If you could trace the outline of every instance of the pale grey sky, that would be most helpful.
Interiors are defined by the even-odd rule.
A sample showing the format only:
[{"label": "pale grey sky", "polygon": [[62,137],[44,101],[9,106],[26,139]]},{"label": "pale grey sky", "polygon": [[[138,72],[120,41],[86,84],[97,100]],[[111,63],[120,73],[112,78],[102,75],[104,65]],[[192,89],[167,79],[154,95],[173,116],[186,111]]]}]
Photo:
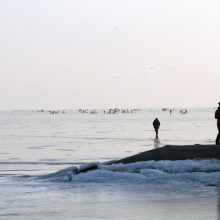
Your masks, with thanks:
[{"label": "pale grey sky", "polygon": [[186,107],[190,106],[199,107],[209,107],[216,106],[220,98],[220,0],[214,0],[77,0],[0,0],[0,109],[59,108],[128,107]]}]

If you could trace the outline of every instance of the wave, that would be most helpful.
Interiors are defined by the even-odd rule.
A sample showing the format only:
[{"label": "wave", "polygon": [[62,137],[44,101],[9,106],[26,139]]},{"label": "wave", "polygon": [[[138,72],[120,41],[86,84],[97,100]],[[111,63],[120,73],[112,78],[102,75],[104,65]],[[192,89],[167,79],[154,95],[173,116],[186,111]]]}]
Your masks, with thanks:
[{"label": "wave", "polygon": [[121,182],[126,183],[134,183],[141,182],[147,184],[154,184],[159,185],[163,184],[167,185],[180,184],[199,184],[206,185],[215,186],[220,184],[220,160],[213,159],[209,160],[198,160],[160,161],[153,161],[139,162],[127,164],[114,164],[110,165],[95,163],[90,163],[77,166],[73,166],[57,172],[46,175],[38,176],[38,178],[46,180],[59,181],[87,182],[91,182],[102,183],[102,182],[115,183]]}]

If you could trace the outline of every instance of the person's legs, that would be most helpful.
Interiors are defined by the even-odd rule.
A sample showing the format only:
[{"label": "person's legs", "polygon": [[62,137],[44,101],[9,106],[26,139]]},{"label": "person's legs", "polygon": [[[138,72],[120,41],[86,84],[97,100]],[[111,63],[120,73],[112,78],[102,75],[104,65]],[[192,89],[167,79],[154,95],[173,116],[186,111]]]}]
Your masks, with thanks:
[{"label": "person's legs", "polygon": [[158,130],[159,129],[155,128],[156,135],[156,139],[158,139]]},{"label": "person's legs", "polygon": [[218,130],[218,134],[216,140],[216,144],[219,145],[220,143],[220,124],[217,124]]}]

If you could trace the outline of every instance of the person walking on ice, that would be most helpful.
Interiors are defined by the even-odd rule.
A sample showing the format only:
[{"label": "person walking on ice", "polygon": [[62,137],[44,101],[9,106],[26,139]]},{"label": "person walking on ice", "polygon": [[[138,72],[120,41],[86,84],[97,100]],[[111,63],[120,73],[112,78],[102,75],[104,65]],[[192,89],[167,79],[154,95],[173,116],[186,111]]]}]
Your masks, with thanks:
[{"label": "person walking on ice", "polygon": [[158,139],[158,130],[160,126],[160,122],[158,118],[157,118],[153,121],[153,125],[156,133],[156,139]]},{"label": "person walking on ice", "polygon": [[219,106],[217,110],[215,112],[215,119],[217,119],[217,122],[218,134],[216,138],[216,145],[220,145],[220,101],[219,104],[218,102]]}]

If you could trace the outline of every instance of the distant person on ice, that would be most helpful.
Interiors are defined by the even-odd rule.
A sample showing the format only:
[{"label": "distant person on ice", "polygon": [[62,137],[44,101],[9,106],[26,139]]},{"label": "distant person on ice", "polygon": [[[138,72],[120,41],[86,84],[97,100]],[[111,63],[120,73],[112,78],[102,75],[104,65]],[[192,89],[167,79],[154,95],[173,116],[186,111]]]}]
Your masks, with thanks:
[{"label": "distant person on ice", "polygon": [[219,106],[217,110],[215,112],[215,119],[217,119],[217,123],[218,133],[216,140],[216,145],[220,145],[220,101],[219,104],[218,102]]},{"label": "distant person on ice", "polygon": [[158,139],[158,130],[160,126],[160,122],[157,117],[153,122],[153,124],[156,134],[156,139]]}]

